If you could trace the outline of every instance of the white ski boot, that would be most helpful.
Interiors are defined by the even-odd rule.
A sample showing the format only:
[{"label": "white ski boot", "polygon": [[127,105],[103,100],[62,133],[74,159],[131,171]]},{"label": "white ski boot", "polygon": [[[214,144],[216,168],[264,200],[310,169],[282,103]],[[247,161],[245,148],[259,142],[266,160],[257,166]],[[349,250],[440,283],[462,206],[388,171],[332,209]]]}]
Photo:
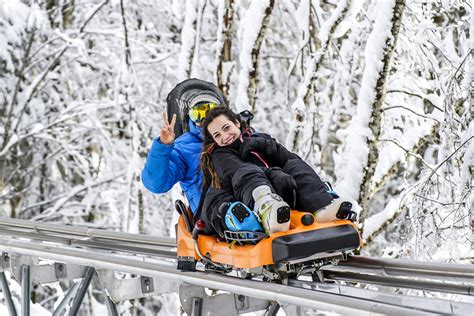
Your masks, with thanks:
[{"label": "white ski boot", "polygon": [[328,205],[314,212],[314,217],[316,222],[323,223],[344,219],[348,219],[352,221],[356,221],[357,214],[352,211],[352,203],[346,199],[340,198],[336,198]]},{"label": "white ski boot", "polygon": [[261,219],[263,227],[266,233],[270,235],[276,232],[280,232],[289,230],[290,224],[290,207],[279,195],[272,193],[269,186],[264,185],[258,187],[253,190],[252,195],[255,202],[254,209],[259,215]]}]

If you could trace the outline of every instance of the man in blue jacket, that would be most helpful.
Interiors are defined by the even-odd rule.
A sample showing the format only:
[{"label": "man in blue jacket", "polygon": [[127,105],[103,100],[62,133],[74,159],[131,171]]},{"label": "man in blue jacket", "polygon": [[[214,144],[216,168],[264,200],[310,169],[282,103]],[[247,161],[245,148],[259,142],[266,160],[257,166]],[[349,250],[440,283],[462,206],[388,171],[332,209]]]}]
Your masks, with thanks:
[{"label": "man in blue jacket", "polygon": [[204,92],[201,96],[193,98],[189,105],[189,109],[182,118],[189,118],[187,124],[189,130],[175,139],[175,126],[177,118],[174,113],[170,123],[166,112],[163,113],[163,119],[161,132],[159,137],[155,138],[150,149],[145,166],[142,172],[142,182],[147,189],[154,193],[164,193],[169,191],[178,181],[185,194],[192,212],[196,212],[200,201],[202,186],[202,174],[199,170],[199,157],[201,152],[203,139],[200,130],[199,124],[204,118],[208,110],[221,105],[222,101],[212,95]]},{"label": "man in blue jacket", "polygon": [[174,114],[170,124],[168,121],[166,111],[163,115],[163,126],[159,137],[154,139],[153,143],[149,152],[145,166],[142,172],[142,181],[146,188],[154,193],[164,193],[168,191],[178,182],[185,193],[193,213],[196,211],[200,198],[200,187],[202,183],[202,174],[198,173],[199,157],[202,146],[202,137],[195,123],[191,121],[189,123],[189,132],[186,132],[175,140],[174,126],[176,122],[176,116]]}]

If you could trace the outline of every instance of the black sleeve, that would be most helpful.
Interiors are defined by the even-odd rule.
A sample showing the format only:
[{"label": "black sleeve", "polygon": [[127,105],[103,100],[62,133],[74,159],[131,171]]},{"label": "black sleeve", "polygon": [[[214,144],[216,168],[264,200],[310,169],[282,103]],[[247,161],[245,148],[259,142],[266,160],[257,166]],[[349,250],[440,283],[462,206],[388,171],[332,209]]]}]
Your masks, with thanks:
[{"label": "black sleeve", "polygon": [[253,137],[262,137],[273,141],[276,142],[277,146],[277,152],[269,157],[265,157],[269,160],[271,166],[275,166],[278,167],[283,168],[287,161],[291,159],[301,159],[298,155],[289,151],[281,144],[274,138],[267,134],[263,133],[258,133],[252,136]]}]

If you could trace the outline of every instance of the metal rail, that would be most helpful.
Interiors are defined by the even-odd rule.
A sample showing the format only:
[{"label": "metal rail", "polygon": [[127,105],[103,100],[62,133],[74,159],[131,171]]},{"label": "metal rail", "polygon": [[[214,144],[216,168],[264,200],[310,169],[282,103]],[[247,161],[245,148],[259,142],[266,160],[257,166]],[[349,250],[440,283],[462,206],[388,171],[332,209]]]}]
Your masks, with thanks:
[{"label": "metal rail", "polygon": [[397,287],[452,293],[466,295],[474,295],[474,266],[472,265],[419,262],[401,259],[382,259],[358,256],[350,258],[348,261],[341,262],[336,266],[332,265],[323,267],[324,276],[329,279],[340,280]]},{"label": "metal rail", "polygon": [[[174,267],[156,263],[152,258],[157,257],[176,258],[175,239],[108,231],[89,228],[37,222],[0,217],[0,249],[10,252],[99,268],[108,269],[143,275],[161,277],[263,299],[274,300],[285,303],[332,311],[345,314],[359,310],[392,314],[406,314],[408,308],[411,315],[415,309],[420,313],[442,313],[467,314],[474,309],[473,305],[389,294],[333,284],[319,284],[307,281],[289,280],[289,286],[237,279],[227,276],[198,272],[180,272]],[[379,259],[360,256],[355,256],[345,262],[341,261],[337,266],[326,266],[322,268],[325,278],[396,287],[400,287],[470,295],[474,295],[474,266],[470,265],[417,262],[399,259]],[[153,257],[149,258],[135,258],[136,254],[143,254]],[[33,241],[26,243],[16,238],[27,238]],[[334,304],[343,306],[334,308]]]},{"label": "metal rail", "polygon": [[418,277],[422,276],[431,277],[441,276],[445,277],[447,276],[458,279],[469,279],[466,281],[474,281],[474,265],[470,264],[451,264],[443,263],[423,262],[404,259],[375,258],[360,256],[354,256],[347,261],[340,264],[341,267],[352,267],[378,269],[383,269],[387,275],[399,275],[403,274],[405,276],[412,275]]},{"label": "metal rail", "polygon": [[104,240],[112,240],[124,242],[138,242],[142,244],[146,244],[159,245],[171,247],[176,247],[176,243],[174,238],[164,237],[157,237],[148,235],[125,233],[92,228],[48,223],[44,223],[18,219],[14,219],[5,217],[0,217],[0,231],[7,227],[19,229],[25,229],[32,230],[36,232],[55,233],[62,235],[72,236],[93,238],[96,240],[106,239]]},{"label": "metal rail", "polygon": [[27,242],[4,238],[0,238],[0,247],[1,251],[33,256],[76,264],[91,266],[97,269],[109,269],[142,275],[167,279],[206,287],[278,302],[346,314],[359,313],[363,311],[379,314],[398,315],[402,314],[419,315],[430,315],[434,312],[406,307],[379,301],[372,301],[365,298],[359,298],[324,292],[252,280],[246,280],[233,277],[197,271],[193,272],[185,272],[179,271],[174,267],[140,260],[129,256],[114,254],[105,254],[64,246],[53,246],[35,242]]},{"label": "metal rail", "polygon": [[362,297],[372,301],[383,302],[396,305],[403,303],[405,307],[438,313],[446,315],[450,314],[461,315],[468,315],[474,312],[472,304],[420,297],[403,296],[396,294],[387,293],[359,288],[357,287],[347,286],[336,284],[314,282],[299,280],[289,280],[288,285],[303,288],[311,289],[315,291],[320,291],[334,293],[346,296],[355,297]]},{"label": "metal rail", "polygon": [[[0,233],[6,236],[29,238],[35,240],[47,241],[87,248],[93,248],[165,257],[170,258],[176,258],[176,243],[174,238],[157,237],[140,234],[134,234],[57,224],[43,223],[4,217],[0,217]],[[323,268],[327,277],[339,277],[343,275],[351,276],[350,280],[355,280],[358,276],[362,283],[365,275],[369,280],[374,276],[385,277],[386,281],[392,277],[411,278],[425,278],[435,282],[453,282],[470,284],[474,282],[474,265],[450,264],[422,262],[400,259],[387,259],[353,256],[347,261],[342,261],[336,266],[327,266]],[[462,294],[474,294],[473,289],[461,289]],[[453,292],[460,293],[455,288]]]},{"label": "metal rail", "polygon": [[373,284],[392,287],[397,287],[414,289],[430,291],[451,293],[465,295],[474,295],[474,288],[473,284],[453,284],[445,282],[439,282],[428,280],[422,280],[408,279],[377,275],[373,275],[354,272],[355,273],[347,272],[339,272],[329,271],[324,273],[324,276],[328,279],[344,281],[349,281],[368,284]]},{"label": "metal rail", "polygon": [[65,237],[67,234],[54,233],[54,235],[41,232],[28,231],[12,229],[4,229],[0,224],[0,231],[3,235],[16,238],[27,238],[32,240],[52,242],[53,243],[65,245],[73,245],[78,247],[87,248],[102,249],[110,251],[127,252],[131,253],[156,256],[170,258],[176,258],[176,251],[172,250],[174,247],[137,242],[138,241],[124,241],[113,239],[110,240],[106,239],[87,238],[75,236]]}]

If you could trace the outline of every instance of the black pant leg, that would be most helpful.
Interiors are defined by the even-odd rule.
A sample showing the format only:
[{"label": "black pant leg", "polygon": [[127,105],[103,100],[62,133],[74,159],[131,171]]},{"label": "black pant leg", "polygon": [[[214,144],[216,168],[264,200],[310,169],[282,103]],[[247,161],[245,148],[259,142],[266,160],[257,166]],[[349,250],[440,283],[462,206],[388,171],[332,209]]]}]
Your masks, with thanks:
[{"label": "black pant leg", "polygon": [[225,229],[223,216],[226,214],[219,214],[219,208],[223,203],[228,202],[233,202],[236,200],[232,194],[225,190],[210,188],[204,200],[200,218],[206,223],[206,227],[204,231],[204,234],[212,235],[216,233],[221,236]]},{"label": "black pant leg", "polygon": [[293,176],[297,184],[296,197],[296,209],[300,211],[306,211],[313,212],[331,203],[333,198],[327,191],[327,187],[313,169],[307,163],[300,159],[289,159],[283,167],[283,171]]},{"label": "black pant leg", "polygon": [[242,202],[250,208],[253,209],[254,205],[254,200],[252,194],[253,190],[258,187],[264,185],[268,185],[271,189],[273,193],[274,191],[273,187],[270,181],[267,177],[263,168],[254,164],[246,164],[239,169],[232,178],[232,182],[233,190],[235,196],[238,200]]}]

